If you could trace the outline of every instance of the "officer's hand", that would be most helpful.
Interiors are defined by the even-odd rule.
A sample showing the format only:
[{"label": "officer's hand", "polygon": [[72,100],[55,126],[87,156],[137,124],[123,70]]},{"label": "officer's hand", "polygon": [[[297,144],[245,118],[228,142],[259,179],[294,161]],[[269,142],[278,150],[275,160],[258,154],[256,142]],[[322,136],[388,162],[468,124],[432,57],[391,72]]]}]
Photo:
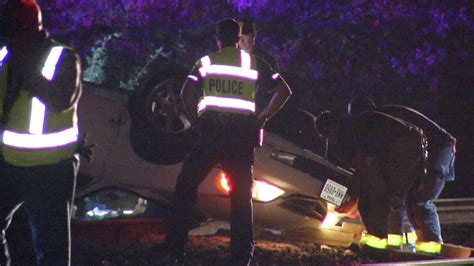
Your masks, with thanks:
[{"label": "officer's hand", "polygon": [[84,158],[88,163],[91,163],[93,159],[94,155],[94,149],[96,145],[97,144],[87,144],[87,133],[80,138],[80,139],[76,148],[75,152],[80,155],[80,157]]}]

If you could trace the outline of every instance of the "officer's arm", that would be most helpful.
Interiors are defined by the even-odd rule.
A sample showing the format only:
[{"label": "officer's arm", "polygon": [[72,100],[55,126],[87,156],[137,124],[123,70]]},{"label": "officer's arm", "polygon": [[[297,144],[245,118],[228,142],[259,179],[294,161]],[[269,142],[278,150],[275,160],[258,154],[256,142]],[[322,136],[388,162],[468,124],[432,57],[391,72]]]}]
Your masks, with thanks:
[{"label": "officer's arm", "polygon": [[67,110],[73,107],[78,101],[82,92],[80,76],[81,76],[81,69],[79,57],[71,50],[65,48],[61,60],[58,64],[54,74],[53,79],[49,81],[39,74],[38,76],[32,76],[26,81],[30,83],[31,95],[37,97],[53,111],[60,112]]},{"label": "officer's arm", "polygon": [[292,92],[287,83],[280,77],[273,91],[273,95],[268,105],[259,113],[257,118],[260,123],[263,123],[269,119],[277,113],[284,105],[291,96]]}]

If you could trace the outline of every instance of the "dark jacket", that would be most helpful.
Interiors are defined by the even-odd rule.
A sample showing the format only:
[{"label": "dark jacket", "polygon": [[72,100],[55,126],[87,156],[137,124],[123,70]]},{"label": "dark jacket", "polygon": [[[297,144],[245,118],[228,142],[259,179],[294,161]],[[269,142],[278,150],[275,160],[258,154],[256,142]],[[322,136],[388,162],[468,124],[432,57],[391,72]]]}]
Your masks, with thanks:
[{"label": "dark jacket", "polygon": [[455,144],[456,140],[452,135],[439,125],[425,115],[414,109],[406,106],[398,105],[384,105],[377,108],[377,111],[379,111],[401,119],[417,126],[421,128],[426,136],[429,142],[428,146],[428,150],[432,151],[437,148],[441,148],[446,146]]},{"label": "dark jacket", "polygon": [[421,136],[422,132],[419,128],[407,122],[387,114],[375,111],[367,111],[355,118],[346,118],[342,125],[333,156],[343,165],[348,166],[352,166],[352,161],[357,151],[367,156],[380,156],[389,146],[392,142],[401,137],[412,134]]}]

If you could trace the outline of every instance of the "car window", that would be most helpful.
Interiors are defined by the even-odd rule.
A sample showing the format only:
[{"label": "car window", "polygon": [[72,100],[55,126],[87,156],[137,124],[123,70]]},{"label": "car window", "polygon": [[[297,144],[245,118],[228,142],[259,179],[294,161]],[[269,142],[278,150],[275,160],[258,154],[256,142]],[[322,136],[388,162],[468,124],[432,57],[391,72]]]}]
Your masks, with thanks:
[{"label": "car window", "polygon": [[109,187],[88,194],[75,200],[73,208],[73,218],[80,220],[84,220],[89,221],[116,218],[145,217],[153,217],[166,215],[169,209],[165,206],[149,200],[137,194],[122,188],[113,187]]}]

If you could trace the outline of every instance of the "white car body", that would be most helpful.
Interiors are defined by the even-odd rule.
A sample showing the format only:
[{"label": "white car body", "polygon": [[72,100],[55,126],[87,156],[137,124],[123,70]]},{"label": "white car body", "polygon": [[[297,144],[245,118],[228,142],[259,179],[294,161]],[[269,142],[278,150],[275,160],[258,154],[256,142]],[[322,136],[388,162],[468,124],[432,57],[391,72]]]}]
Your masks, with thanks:
[{"label": "white car body", "polygon": [[[130,96],[125,93],[103,89],[91,86],[85,86],[79,109],[80,125],[81,131],[87,133],[88,142],[97,144],[93,163],[81,162],[80,175],[92,177],[92,182],[76,191],[76,199],[107,187],[120,187],[134,192],[146,198],[168,203],[173,192],[177,176],[181,168],[181,163],[162,165],[146,161],[136,154],[130,142],[130,134],[131,120],[126,106]],[[332,164],[323,157],[315,154],[273,133],[265,132],[265,136],[263,146],[256,149],[254,175],[255,179],[275,186],[284,191],[282,195],[268,202],[254,201],[254,222],[257,227],[271,228],[287,232],[309,228],[322,228],[322,221],[332,214],[338,218],[335,223],[342,217],[334,212],[335,205],[320,199],[319,195],[324,184],[324,178],[315,177],[303,172],[280,160],[275,159],[275,154],[289,155],[290,161],[295,155],[318,164],[350,179],[351,173]],[[199,188],[199,193],[197,209],[207,217],[218,220],[228,220],[230,208],[228,196],[216,187],[216,179],[221,173],[218,165],[209,174]]]}]

